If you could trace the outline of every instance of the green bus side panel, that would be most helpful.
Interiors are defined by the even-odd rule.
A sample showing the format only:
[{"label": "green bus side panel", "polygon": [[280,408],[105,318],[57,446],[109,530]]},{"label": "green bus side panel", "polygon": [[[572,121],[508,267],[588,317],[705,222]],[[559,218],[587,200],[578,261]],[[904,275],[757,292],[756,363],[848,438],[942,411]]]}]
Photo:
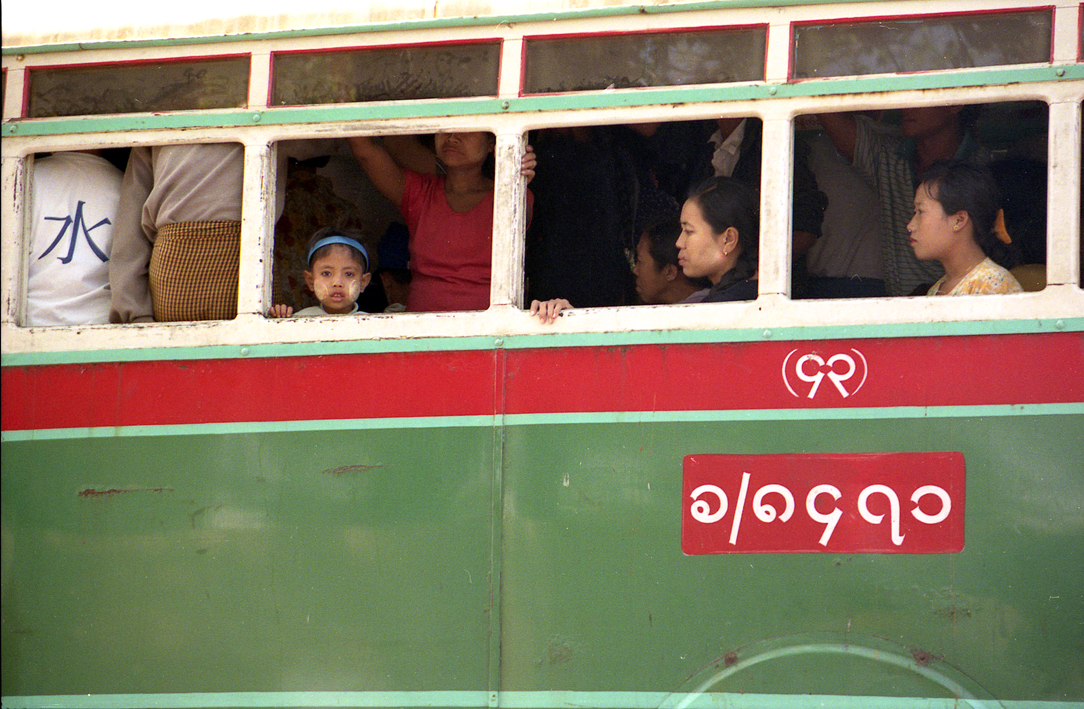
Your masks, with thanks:
[{"label": "green bus side panel", "polygon": [[[507,691],[544,689],[711,692],[1082,700],[1084,691],[1084,447],[1080,446],[1084,416],[1026,417],[530,426],[508,428],[506,440],[502,688]],[[960,554],[735,554],[686,556],[681,552],[682,458],[698,453],[812,453],[961,450],[967,467],[966,546]]]},{"label": "green bus side panel", "polygon": [[477,690],[487,685],[491,595],[490,579],[493,428],[118,438],[5,443],[3,449],[3,689],[5,696],[103,693],[338,690]]},{"label": "green bus side panel", "polygon": [[[233,692],[450,692],[484,701],[496,675],[501,693],[617,692],[642,697],[700,692],[891,697],[992,697],[1004,700],[1084,701],[1084,414],[1017,415],[991,417],[551,424],[384,429],[10,441],[2,445],[3,691],[5,696]],[[751,554],[684,556],[680,546],[682,458],[693,453],[825,453],[960,450],[967,463],[966,546],[960,554]],[[497,525],[492,514],[496,494],[504,511]]]}]

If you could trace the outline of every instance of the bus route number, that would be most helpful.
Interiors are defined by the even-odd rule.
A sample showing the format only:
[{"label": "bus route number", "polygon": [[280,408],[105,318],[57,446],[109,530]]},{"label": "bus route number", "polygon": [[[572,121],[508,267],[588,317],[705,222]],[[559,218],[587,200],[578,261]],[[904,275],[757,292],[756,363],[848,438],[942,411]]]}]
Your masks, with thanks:
[{"label": "bus route number", "polygon": [[682,551],[688,555],[735,553],[956,553],[964,547],[965,464],[960,452],[921,452],[911,453],[752,455],[690,455],[685,457],[682,526]]}]

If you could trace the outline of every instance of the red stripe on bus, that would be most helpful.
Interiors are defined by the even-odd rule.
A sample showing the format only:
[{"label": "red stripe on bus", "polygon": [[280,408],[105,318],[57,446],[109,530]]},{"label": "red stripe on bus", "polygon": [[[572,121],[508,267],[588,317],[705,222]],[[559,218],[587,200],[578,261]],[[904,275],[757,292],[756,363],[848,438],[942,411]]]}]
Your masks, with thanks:
[{"label": "red stripe on bus", "polygon": [[212,360],[150,361],[4,368],[2,375],[2,429],[9,430],[276,421],[463,415],[492,415],[496,409],[495,353],[491,351],[445,352]]},{"label": "red stripe on bus", "polygon": [[604,411],[794,409],[865,407],[995,405],[1084,402],[1084,335],[1076,332],[1045,335],[1014,335],[800,342],[775,342],[555,350],[542,357],[534,352],[509,352],[507,406],[509,413]]},{"label": "red stripe on bus", "polygon": [[[1084,402],[1084,333],[1057,333],[1040,335],[975,336],[800,342],[766,342],[373,354],[213,360],[155,361],[3,368],[2,377],[2,428],[8,430],[247,422],[556,413],[808,409],[1047,404]],[[504,358],[503,392],[498,391],[500,358]]]}]

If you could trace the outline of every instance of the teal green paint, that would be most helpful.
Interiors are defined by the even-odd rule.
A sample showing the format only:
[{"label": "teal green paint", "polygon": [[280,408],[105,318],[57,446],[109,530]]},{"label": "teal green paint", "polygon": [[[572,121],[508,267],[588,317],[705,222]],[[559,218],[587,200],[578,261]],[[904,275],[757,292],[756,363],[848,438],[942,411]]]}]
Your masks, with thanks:
[{"label": "teal green paint", "polygon": [[822,409],[617,412],[540,414],[517,414],[498,416],[407,417],[401,418],[264,422],[237,422],[214,424],[48,429],[29,431],[2,431],[0,438],[3,442],[41,442],[54,440],[256,434],[338,431],[411,430],[450,428],[493,428],[498,431],[502,426],[548,426],[571,423],[584,424],[644,424],[698,422],[806,421],[963,418],[970,417],[1054,416],[1084,414],[1084,403],[1015,405],[863,408],[838,408]]},{"label": "teal green paint", "polygon": [[496,337],[460,337],[393,340],[355,340],[221,346],[42,352],[4,354],[0,359],[4,367],[138,361],[221,359],[316,356],[418,352],[471,351],[503,348],[508,350],[566,347],[604,347],[776,341],[812,341],[817,340],[996,335],[1084,331],[1084,318],[1013,320],[982,320],[940,323],[918,323],[713,330],[655,330],[599,333],[553,333]]},{"label": "teal green paint", "polygon": [[[969,704],[946,698],[907,659],[913,647],[930,650],[929,668],[950,679],[955,666],[1003,703],[971,706],[1055,707],[1032,699],[1081,699],[1079,628],[1064,620],[1084,617],[1084,530],[1062,521],[1078,518],[1084,451],[1078,444],[1082,416],[1014,416],[971,410],[971,415],[863,420],[612,422],[563,421],[541,426],[505,424],[498,448],[492,431],[464,427],[415,430],[321,431],[5,443],[0,496],[4,519],[3,655],[5,706],[52,699],[84,709],[116,698],[116,707],[341,706],[487,706],[491,697],[492,567],[500,566],[500,706],[528,709],[687,706],[954,709]],[[683,556],[680,551],[681,458],[690,452],[834,452],[960,450],[967,460],[967,545],[952,555],[831,554]],[[493,506],[500,500],[500,560],[493,559]],[[739,670],[722,677],[722,658],[736,651]],[[869,656],[890,641],[896,664]],[[129,492],[80,498],[86,488]],[[858,696],[835,702],[845,685]],[[837,638],[827,649],[813,634]],[[715,677],[702,697],[693,690]]]},{"label": "teal green paint", "polygon": [[[218,36],[70,43],[3,48],[3,55],[47,53],[67,51],[166,46],[181,46],[244,41],[281,40],[306,37],[328,36],[387,31],[418,31],[422,30],[552,21],[601,17],[616,17],[644,14],[661,14],[746,8],[765,8],[839,4],[831,1],[819,0],[710,0],[674,5],[629,4],[617,7],[597,7],[592,9],[513,15],[457,17],[411,20],[324,28]],[[848,0],[847,4],[860,4],[877,0]]]},{"label": "teal green paint", "polygon": [[[3,697],[3,707],[10,709],[186,709],[347,707],[362,709],[382,707],[485,707],[486,692],[435,692],[253,692],[221,693]],[[955,699],[920,699],[866,696],[734,695],[707,693],[688,697],[688,709],[717,709],[722,706],[740,709],[823,709],[827,706],[837,709],[972,709],[1081,709],[1083,702],[1016,701],[1012,700],[963,702]],[[499,706],[511,709],[564,709],[568,707],[580,707],[584,709],[654,709],[664,702],[685,699],[661,692],[553,692],[501,692]]]},{"label": "teal green paint", "polygon": [[[1084,546],[1079,525],[1043,522],[1078,515],[1084,452],[1076,449],[1082,417],[1061,420],[981,417],[914,420],[698,423],[647,426],[569,423],[540,427],[509,427],[506,434],[506,480],[510,527],[506,532],[504,686],[508,690],[541,688],[693,691],[714,677],[710,692],[837,694],[919,696],[948,697],[947,682],[932,681],[906,661],[916,647],[942,658],[927,665],[949,679],[970,675],[969,693],[1008,699],[1081,699],[1079,629],[1058,619],[1084,613]],[[960,450],[967,463],[967,540],[962,553],[943,555],[837,554],[763,554],[686,557],[679,552],[682,457],[691,453],[871,452],[882,451]],[[902,665],[838,653],[840,640],[852,648],[876,649],[890,640]],[[1014,651],[999,645],[1007,614],[1020,622]],[[807,635],[831,633],[837,638],[832,652],[816,652]],[[725,655],[735,654],[737,671],[724,676]],[[1050,622],[1057,639],[1029,630]],[[781,648],[802,648],[803,654],[776,652]]]},{"label": "teal green paint", "polygon": [[124,440],[102,439],[4,445],[2,496],[4,529],[18,540],[15,559],[4,550],[3,626],[3,686],[6,694],[174,694],[321,689],[343,691],[360,687],[442,706],[445,699],[473,704],[487,678],[491,595],[489,576],[493,434],[487,430],[444,428],[424,433],[390,430],[344,435],[341,431]]},{"label": "teal green paint", "polygon": [[1084,403],[1030,405],[914,407],[777,410],[675,411],[537,414],[510,415],[505,417],[508,426],[549,426],[569,423],[588,424],[637,424],[715,422],[752,422],[769,421],[784,422],[807,421],[856,421],[895,419],[934,419],[945,418],[1067,415],[1084,414]]},{"label": "teal green paint", "polygon": [[167,114],[49,119],[17,119],[3,124],[3,136],[40,136],[130,130],[148,130],[318,123],[338,123],[377,120],[473,115],[528,114],[551,111],[636,107],[656,105],[748,100],[765,100],[824,95],[841,95],[887,91],[933,89],[1056,81],[1072,81],[1084,78],[1084,65],[998,69],[979,69],[899,75],[888,77],[849,77],[780,84],[761,83],[712,87],[674,87],[608,92],[587,92],[502,99],[495,98],[385,103],[380,105],[360,104],[297,108],[279,107],[217,112],[182,112]]},{"label": "teal green paint", "polygon": [[354,707],[358,708],[401,707],[474,707],[485,706],[486,693],[481,691],[378,692],[239,692],[172,694],[100,695],[83,696],[75,695],[51,697],[3,697],[4,709],[48,709],[54,707],[63,707],[67,709],[198,709],[310,707]]},{"label": "teal green paint", "polygon": [[172,426],[136,426],[52,429],[25,432],[19,431],[5,431],[0,434],[0,441],[42,441],[78,438],[123,438],[127,437],[225,435],[260,433],[290,433],[314,431],[407,430],[455,427],[474,428],[488,428],[497,426],[497,418],[493,416],[458,416],[454,417],[419,417],[271,422],[234,422],[218,424],[199,424]]}]

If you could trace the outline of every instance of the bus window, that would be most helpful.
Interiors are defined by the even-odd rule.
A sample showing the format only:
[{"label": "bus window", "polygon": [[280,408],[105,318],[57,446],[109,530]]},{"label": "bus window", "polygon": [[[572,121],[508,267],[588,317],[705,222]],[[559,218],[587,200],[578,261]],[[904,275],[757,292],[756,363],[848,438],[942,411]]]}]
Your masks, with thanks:
[{"label": "bus window", "polygon": [[312,234],[323,227],[356,230],[370,255],[375,278],[359,298],[359,309],[364,312],[396,312],[406,309],[416,312],[485,310],[489,307],[493,226],[494,134],[480,130],[423,135],[393,135],[376,138],[362,136],[336,142],[316,160],[291,161],[286,170],[284,213],[275,230],[273,300],[298,310],[316,305],[315,294],[306,286],[304,273],[308,268],[307,245]]},{"label": "bus window", "polygon": [[723,27],[679,31],[631,33],[608,35],[547,37],[528,37],[526,43],[524,90],[530,94],[657,86],[670,86],[763,80],[767,29],[764,25],[740,27]]},{"label": "bus window", "polygon": [[106,157],[102,149],[37,154],[33,162],[31,205],[32,213],[28,221],[26,306],[23,325],[31,326],[108,324],[110,307],[109,266],[121,189],[123,164],[118,167]]},{"label": "bus window", "polygon": [[794,27],[794,77],[801,79],[820,77],[896,73],[1049,62],[1051,54],[1051,33],[1053,18],[1051,7],[1032,10],[998,11],[990,13],[960,13],[887,21],[882,18],[852,22],[796,23]]},{"label": "bus window", "polygon": [[372,48],[317,52],[279,52],[274,54],[272,105],[300,105],[376,101],[495,96],[497,91],[500,45],[496,42],[475,42],[467,44],[440,44],[387,48]]},{"label": "bus window", "polygon": [[[640,183],[647,184],[638,173],[635,134],[621,126],[584,126],[571,128],[551,128],[532,132],[528,138],[538,157],[537,175],[530,186],[536,197],[534,216],[528,229],[525,253],[525,302],[565,298],[577,307],[617,306],[635,303],[629,261],[633,244]],[[676,197],[666,194],[671,205],[676,205]]]},{"label": "bus window", "polygon": [[33,68],[29,73],[28,117],[47,117],[242,107],[246,105],[251,61],[247,55],[238,56],[117,64]]},{"label": "bus window", "polygon": [[[529,138],[538,153],[538,175],[532,187],[538,197],[534,219],[526,237],[526,302],[565,299],[575,307],[751,300],[757,297],[759,198],[763,125],[757,117],[727,117],[645,124],[591,126],[534,131]],[[680,261],[678,245],[688,197],[715,176],[728,178],[748,189],[734,188],[734,198],[750,212],[736,244],[726,245],[723,260],[712,264]],[[809,147],[797,141],[793,195],[787,200],[793,207],[793,253],[799,258],[816,240],[826,202],[808,166]],[[692,202],[696,209],[707,209],[709,204],[698,195]],[[725,179],[714,184],[713,190],[731,190]]]},{"label": "bus window", "polygon": [[132,148],[116,215],[109,269],[112,292],[110,322],[124,323],[235,319],[237,312],[238,274],[244,157],[244,147],[236,143],[184,144]]},{"label": "bus window", "polygon": [[[305,282],[304,272],[308,269],[306,245],[315,232],[326,227],[351,234],[360,233],[367,252],[375,260],[377,237],[397,215],[390,203],[377,192],[360,168],[345,139],[333,141],[296,141],[297,146],[311,145],[312,149],[289,151],[295,143],[280,144],[279,152],[286,155],[285,174],[279,181],[284,191],[282,214],[275,225],[273,255],[272,304],[291,307],[295,312],[318,305],[315,295]],[[361,293],[360,309],[365,312],[379,312],[367,300],[372,294],[371,287]],[[299,157],[290,157],[290,151]]]},{"label": "bus window", "polygon": [[960,158],[986,165],[999,189],[1009,243],[992,243],[982,249],[1004,268],[1019,270],[1023,290],[1041,290],[1045,285],[1046,201],[1046,151],[1047,107],[1041,102],[1021,102],[985,105],[916,107],[868,114],[826,114],[798,119],[813,147],[812,164],[820,187],[829,197],[823,235],[807,256],[807,298],[877,295],[866,291],[866,281],[883,280],[885,294],[892,296],[925,295],[945,272],[933,254],[917,256],[907,227],[915,211],[915,190],[917,177],[934,163]]}]

